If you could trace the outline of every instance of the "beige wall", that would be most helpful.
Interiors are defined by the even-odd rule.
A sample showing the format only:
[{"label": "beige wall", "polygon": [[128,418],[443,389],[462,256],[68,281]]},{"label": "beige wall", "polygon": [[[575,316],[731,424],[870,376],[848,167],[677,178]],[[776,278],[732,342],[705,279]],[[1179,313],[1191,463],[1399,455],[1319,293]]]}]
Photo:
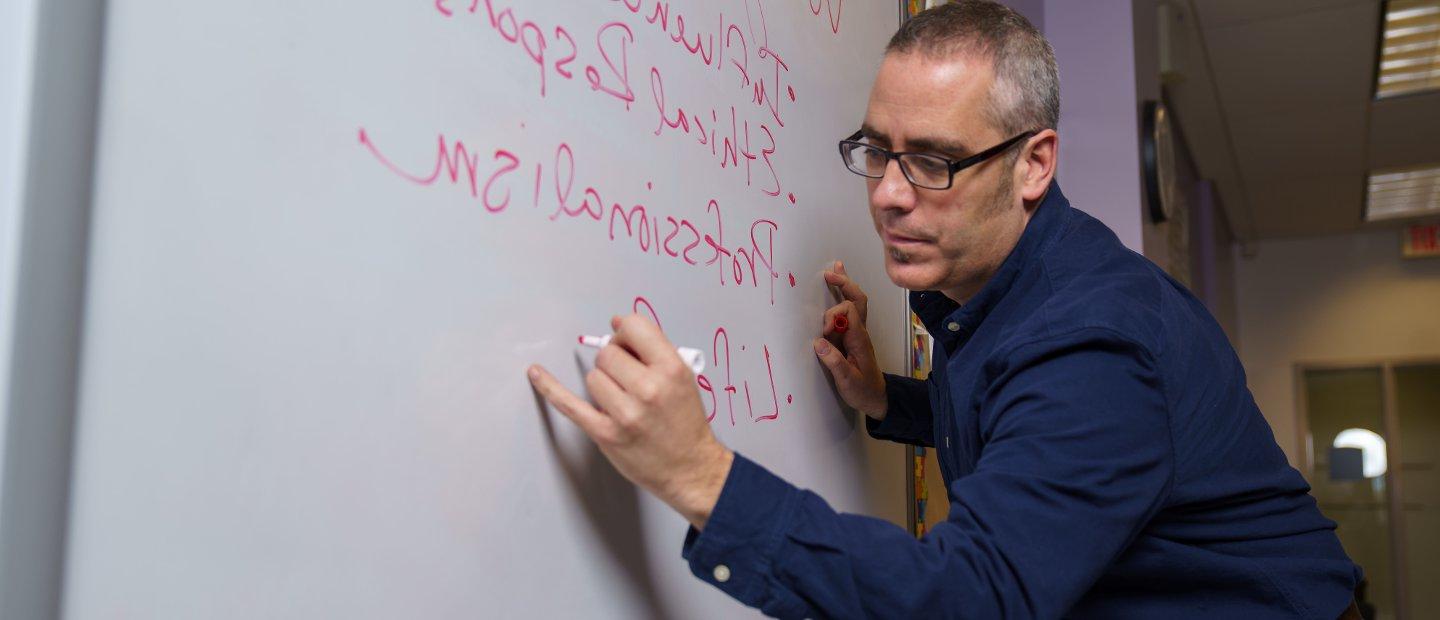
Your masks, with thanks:
[{"label": "beige wall", "polygon": [[1298,362],[1336,362],[1383,358],[1440,357],[1440,259],[1405,260],[1400,257],[1400,236],[1396,230],[1377,230],[1344,235],[1256,243],[1254,256],[1237,258],[1236,269],[1239,349],[1251,389],[1293,465],[1299,463],[1299,438],[1296,424],[1294,366]]}]

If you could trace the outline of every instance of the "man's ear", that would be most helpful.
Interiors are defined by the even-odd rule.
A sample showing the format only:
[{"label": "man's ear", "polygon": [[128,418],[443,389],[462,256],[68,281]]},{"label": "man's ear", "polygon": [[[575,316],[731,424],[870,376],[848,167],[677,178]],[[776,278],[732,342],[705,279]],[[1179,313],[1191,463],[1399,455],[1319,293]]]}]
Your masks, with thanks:
[{"label": "man's ear", "polygon": [[1058,133],[1052,129],[1045,129],[1028,139],[1017,162],[1017,173],[1019,184],[1019,193],[1023,201],[1028,204],[1038,203],[1044,196],[1056,172],[1058,153]]}]

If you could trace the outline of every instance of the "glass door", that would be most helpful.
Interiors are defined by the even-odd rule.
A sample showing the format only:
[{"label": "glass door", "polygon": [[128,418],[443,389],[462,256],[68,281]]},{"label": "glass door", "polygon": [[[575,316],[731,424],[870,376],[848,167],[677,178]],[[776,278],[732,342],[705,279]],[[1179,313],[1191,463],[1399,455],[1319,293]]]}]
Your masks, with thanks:
[{"label": "glass door", "polygon": [[1381,362],[1370,365],[1341,367],[1299,367],[1299,401],[1305,432],[1305,471],[1322,512],[1337,523],[1337,533],[1349,556],[1366,571],[1366,585],[1356,596],[1378,618],[1440,618],[1440,503],[1440,362]]},{"label": "glass door", "polygon": [[1395,365],[1393,372],[1394,396],[1398,442],[1394,447],[1397,454],[1392,457],[1398,471],[1397,489],[1400,496],[1398,519],[1405,549],[1403,575],[1406,585],[1407,616],[1411,618],[1440,618],[1440,468],[1436,465],[1440,457],[1440,364]]},{"label": "glass door", "polygon": [[1392,553],[1394,542],[1389,508],[1390,478],[1385,451],[1385,391],[1383,367],[1375,367],[1302,370],[1302,394],[1308,425],[1307,448],[1309,465],[1307,475],[1320,508],[1325,515],[1337,523],[1337,535],[1352,560],[1363,568],[1367,583],[1365,595],[1380,619],[1398,618]]}]

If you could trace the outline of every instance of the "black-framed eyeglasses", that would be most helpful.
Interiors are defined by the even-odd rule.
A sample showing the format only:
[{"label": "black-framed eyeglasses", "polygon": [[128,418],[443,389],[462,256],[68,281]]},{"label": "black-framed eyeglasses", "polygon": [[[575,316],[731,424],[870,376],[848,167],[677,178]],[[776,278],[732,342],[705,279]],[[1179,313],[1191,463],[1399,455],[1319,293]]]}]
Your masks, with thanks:
[{"label": "black-framed eyeglasses", "polygon": [[863,136],[863,131],[858,131],[839,143],[839,150],[846,167],[856,174],[869,178],[883,178],[890,159],[896,160],[903,174],[910,183],[917,187],[940,190],[950,188],[957,172],[990,159],[1038,133],[1032,130],[1020,134],[975,155],[959,160],[954,160],[930,153],[910,152],[895,152],[858,141]]}]

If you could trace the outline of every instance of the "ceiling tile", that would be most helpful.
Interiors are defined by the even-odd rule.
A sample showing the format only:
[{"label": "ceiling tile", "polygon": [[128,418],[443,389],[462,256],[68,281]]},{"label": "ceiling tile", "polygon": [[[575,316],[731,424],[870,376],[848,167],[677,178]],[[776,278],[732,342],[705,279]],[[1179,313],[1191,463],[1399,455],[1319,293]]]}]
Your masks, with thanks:
[{"label": "ceiling tile", "polygon": [[1203,26],[1207,28],[1216,28],[1262,20],[1281,18],[1348,5],[1363,5],[1375,7],[1380,3],[1376,0],[1193,0],[1194,7],[1199,13]]},{"label": "ceiling tile", "polygon": [[1270,176],[1251,180],[1248,187],[1254,209],[1256,233],[1261,238],[1331,234],[1353,231],[1361,224],[1365,177],[1361,174],[1328,174],[1296,177]]},{"label": "ceiling tile", "polygon": [[1228,111],[1231,106],[1256,106],[1278,113],[1298,108],[1368,101],[1371,93],[1374,67],[1377,15],[1371,6],[1351,5],[1330,10],[1304,13],[1293,20],[1267,20],[1207,32],[1206,37],[1218,86]]},{"label": "ceiling tile", "polygon": [[1248,183],[1255,177],[1267,175],[1294,176],[1322,173],[1360,173],[1366,169],[1366,105],[1351,105],[1327,108],[1306,107],[1292,110],[1284,114],[1230,114],[1229,123],[1235,145],[1236,157]]},{"label": "ceiling tile", "polygon": [[1374,168],[1387,168],[1440,162],[1440,92],[1391,98],[1375,102],[1371,111],[1369,150],[1369,165]]}]

